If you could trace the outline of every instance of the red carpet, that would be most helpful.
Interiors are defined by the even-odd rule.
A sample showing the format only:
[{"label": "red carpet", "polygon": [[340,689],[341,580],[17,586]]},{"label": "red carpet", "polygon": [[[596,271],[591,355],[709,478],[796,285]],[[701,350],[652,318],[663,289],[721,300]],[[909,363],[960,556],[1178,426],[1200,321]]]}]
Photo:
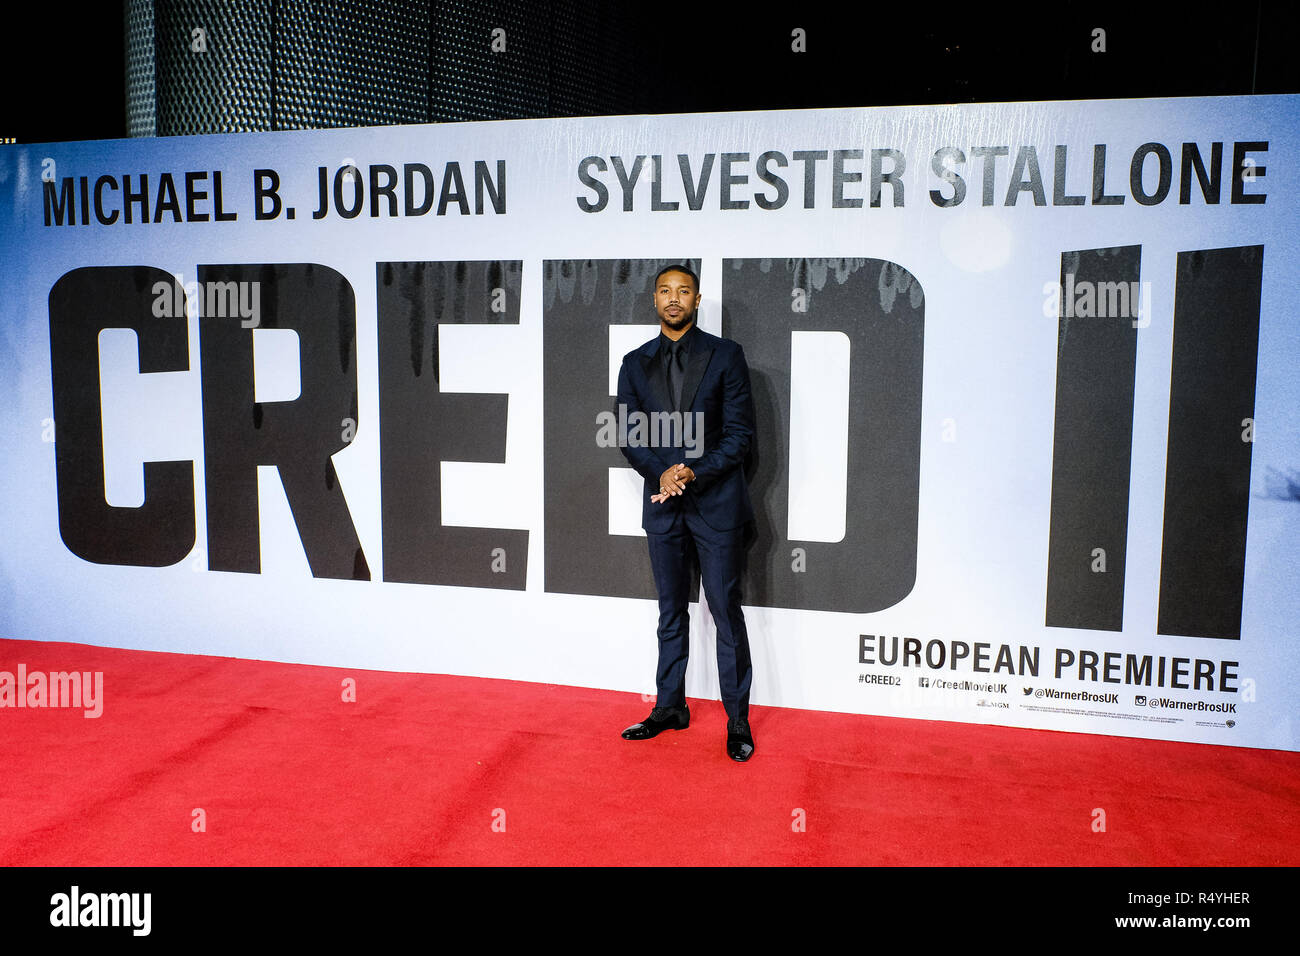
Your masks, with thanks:
[{"label": "red carpet", "polygon": [[[546,864],[1119,865],[1295,865],[1300,862],[1300,754],[996,727],[759,707],[750,712],[758,753],[747,765],[731,762],[724,753],[725,717],[720,702],[692,700],[692,727],[647,741],[625,742],[618,733],[650,710],[636,694],[520,682],[330,668],[25,641],[0,641],[0,671],[103,671],[103,716],[88,720],[81,709],[0,709],[0,865],[531,865]],[[357,703],[341,702],[341,681],[356,679]],[[1094,807],[1105,811],[1106,832],[1092,832]],[[196,807],[206,813],[206,833],[190,829]],[[802,809],[805,832],[791,828]]]}]

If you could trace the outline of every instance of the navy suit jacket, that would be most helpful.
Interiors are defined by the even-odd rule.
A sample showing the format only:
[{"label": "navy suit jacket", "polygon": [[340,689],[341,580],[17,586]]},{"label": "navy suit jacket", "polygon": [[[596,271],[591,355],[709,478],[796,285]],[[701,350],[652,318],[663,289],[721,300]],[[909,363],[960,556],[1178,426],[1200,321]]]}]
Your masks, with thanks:
[{"label": "navy suit jacket", "polygon": [[[682,404],[684,413],[703,413],[703,434],[697,458],[679,441],[677,447],[654,447],[653,443],[626,441],[621,452],[644,479],[642,527],[648,532],[666,533],[689,496],[707,525],[720,532],[752,524],[754,516],[743,465],[755,442],[756,429],[748,366],[739,343],[713,335],[695,326],[693,346],[683,375]],[[630,421],[634,411],[649,415],[673,411],[664,365],[659,353],[660,335],[624,356],[618,378],[618,404],[624,406]],[[650,498],[659,492],[662,472],[683,461],[697,477],[686,485],[683,493],[656,504]],[[658,438],[658,429],[651,429],[652,437]],[[701,440],[698,429],[693,440]]]}]

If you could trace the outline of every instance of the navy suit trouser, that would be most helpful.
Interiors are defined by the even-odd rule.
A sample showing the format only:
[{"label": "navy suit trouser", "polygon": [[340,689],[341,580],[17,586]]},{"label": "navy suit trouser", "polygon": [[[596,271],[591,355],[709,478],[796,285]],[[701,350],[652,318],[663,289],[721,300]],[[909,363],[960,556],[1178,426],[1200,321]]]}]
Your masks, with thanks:
[{"label": "navy suit trouser", "polygon": [[685,678],[689,649],[689,622],[688,605],[694,569],[699,568],[702,589],[717,627],[716,647],[720,695],[729,719],[747,718],[752,674],[749,643],[742,607],[742,584],[748,547],[752,542],[752,530],[744,527],[726,531],[716,531],[704,522],[690,496],[685,495],[671,529],[665,533],[646,532],[659,606],[657,688],[657,706],[679,706],[685,704]]}]

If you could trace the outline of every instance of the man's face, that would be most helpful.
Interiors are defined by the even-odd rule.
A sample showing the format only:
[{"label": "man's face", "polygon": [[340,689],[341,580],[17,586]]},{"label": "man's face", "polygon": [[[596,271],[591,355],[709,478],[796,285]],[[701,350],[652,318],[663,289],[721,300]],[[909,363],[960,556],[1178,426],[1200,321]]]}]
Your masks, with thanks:
[{"label": "man's face", "polygon": [[685,328],[693,321],[701,297],[691,276],[675,271],[669,271],[660,276],[654,294],[656,310],[661,322],[674,331],[678,331]]}]

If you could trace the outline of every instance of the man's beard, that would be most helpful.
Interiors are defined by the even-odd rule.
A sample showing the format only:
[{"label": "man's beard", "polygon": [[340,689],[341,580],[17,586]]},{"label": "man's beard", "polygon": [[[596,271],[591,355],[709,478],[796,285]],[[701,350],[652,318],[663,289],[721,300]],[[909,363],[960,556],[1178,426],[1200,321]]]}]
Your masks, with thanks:
[{"label": "man's beard", "polygon": [[684,312],[675,320],[665,315],[660,316],[661,320],[673,331],[679,331],[685,328],[694,321],[696,314],[694,310],[690,312]]}]

